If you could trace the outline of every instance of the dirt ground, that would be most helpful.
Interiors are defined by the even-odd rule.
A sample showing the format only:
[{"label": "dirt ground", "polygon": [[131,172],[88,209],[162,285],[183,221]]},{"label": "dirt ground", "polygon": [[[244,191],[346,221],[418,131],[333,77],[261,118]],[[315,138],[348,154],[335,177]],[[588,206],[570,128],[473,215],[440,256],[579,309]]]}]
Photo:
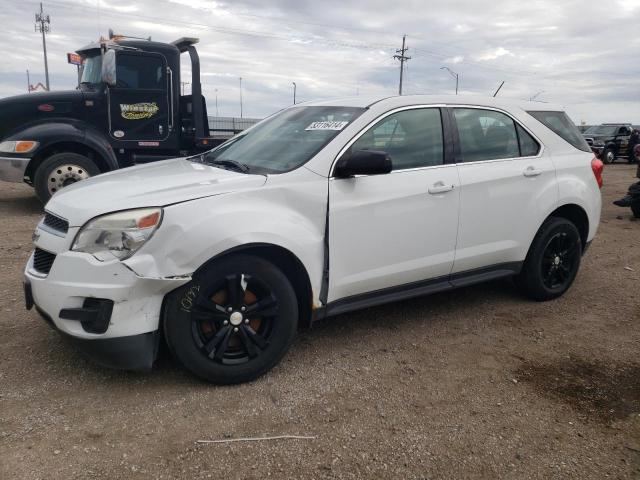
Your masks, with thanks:
[{"label": "dirt ground", "polygon": [[[539,304],[523,299],[509,281],[501,281],[335,317],[301,334],[281,365],[256,382],[232,387],[211,386],[193,378],[165,355],[149,375],[107,371],[85,361],[35,314],[24,310],[21,283],[23,267],[31,250],[30,236],[42,212],[27,186],[0,183],[0,268],[4,273],[0,280],[0,479],[284,478],[348,478],[449,479],[453,478],[560,479],[640,478],[640,221],[633,220],[629,210],[611,206],[611,201],[622,194],[633,179],[633,168],[624,164],[606,167],[601,227],[572,289],[560,300]],[[196,444],[200,439],[226,439],[284,434],[308,435],[316,439],[259,441],[248,443]]]}]

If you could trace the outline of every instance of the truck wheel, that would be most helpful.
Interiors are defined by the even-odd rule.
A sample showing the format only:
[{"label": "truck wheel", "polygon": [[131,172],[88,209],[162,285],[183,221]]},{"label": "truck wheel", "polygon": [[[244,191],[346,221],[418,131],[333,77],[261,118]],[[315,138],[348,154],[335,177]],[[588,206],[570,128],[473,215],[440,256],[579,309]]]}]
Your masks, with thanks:
[{"label": "truck wheel", "polygon": [[75,153],[67,152],[52,155],[41,163],[36,170],[34,177],[34,185],[37,197],[45,204],[55,192],[73,183],[101,173],[96,165],[89,157]]},{"label": "truck wheel", "polygon": [[639,199],[632,201],[632,202],[630,207],[635,218],[639,218],[640,220],[640,199]]},{"label": "truck wheel", "polygon": [[576,277],[580,264],[582,253],[582,245],[579,233],[574,224],[565,218],[551,217],[543,223],[533,241],[521,272],[516,279],[516,283],[525,295],[535,300],[542,301],[550,300],[559,297],[567,291]]},{"label": "truck wheel", "polygon": [[606,148],[603,152],[602,157],[603,163],[608,164],[613,163],[615,160],[616,156],[615,151],[611,148]]},{"label": "truck wheel", "polygon": [[275,366],[287,352],[295,336],[298,320],[297,298],[289,280],[279,269],[269,262],[258,257],[240,254],[233,254],[214,262],[191,282],[170,295],[165,303],[164,316],[164,329],[166,341],[173,356],[194,374],[208,381],[219,384],[233,384],[255,379]]}]

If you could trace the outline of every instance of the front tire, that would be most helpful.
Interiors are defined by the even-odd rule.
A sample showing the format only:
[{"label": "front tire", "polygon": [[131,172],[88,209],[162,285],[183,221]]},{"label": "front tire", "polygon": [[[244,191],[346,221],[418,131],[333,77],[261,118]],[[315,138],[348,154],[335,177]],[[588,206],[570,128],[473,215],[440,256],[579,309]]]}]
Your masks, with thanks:
[{"label": "front tire", "polygon": [[233,384],[252,380],[264,374],[279,362],[288,350],[295,336],[298,320],[298,307],[296,295],[287,277],[273,264],[258,257],[241,254],[233,254],[215,261],[191,282],[170,295],[166,303],[164,315],[165,338],[174,357],[195,375],[216,384]]},{"label": "front tire", "polygon": [[603,163],[608,164],[614,163],[615,161],[616,155],[614,149],[613,149],[609,147],[603,151],[602,157]]},{"label": "front tire", "polygon": [[569,289],[575,278],[579,269],[582,252],[582,242],[578,231],[575,225],[565,218],[551,217],[545,221],[534,238],[522,270],[516,280],[521,291],[528,297],[538,301],[544,301],[553,299],[562,295]]},{"label": "front tire", "polygon": [[41,163],[37,168],[34,175],[34,184],[36,195],[44,205],[54,193],[71,184],[101,173],[96,164],[89,158],[83,155],[71,152],[65,152],[52,155]]}]

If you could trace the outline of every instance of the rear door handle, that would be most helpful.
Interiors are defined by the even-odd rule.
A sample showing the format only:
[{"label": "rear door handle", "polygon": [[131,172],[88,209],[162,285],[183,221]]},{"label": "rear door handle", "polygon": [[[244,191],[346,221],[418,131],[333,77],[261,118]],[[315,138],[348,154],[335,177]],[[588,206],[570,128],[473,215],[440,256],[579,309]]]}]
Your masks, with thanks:
[{"label": "rear door handle", "polygon": [[526,177],[533,177],[538,176],[542,174],[542,170],[537,169],[532,166],[529,166],[524,170],[523,175]]},{"label": "rear door handle", "polygon": [[445,182],[439,181],[438,181],[428,188],[428,193],[431,194],[439,194],[448,192],[453,190],[454,189],[454,185],[447,185],[443,183]]}]

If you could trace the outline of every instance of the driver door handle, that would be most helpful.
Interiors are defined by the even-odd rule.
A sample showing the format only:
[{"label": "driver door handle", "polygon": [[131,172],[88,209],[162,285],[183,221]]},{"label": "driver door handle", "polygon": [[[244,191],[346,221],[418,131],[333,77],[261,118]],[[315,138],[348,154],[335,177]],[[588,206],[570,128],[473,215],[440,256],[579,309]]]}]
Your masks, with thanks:
[{"label": "driver door handle", "polygon": [[542,170],[537,169],[533,166],[529,166],[524,170],[523,175],[526,177],[534,177],[538,176],[542,174]]},{"label": "driver door handle", "polygon": [[448,192],[453,190],[454,189],[454,185],[447,185],[443,183],[445,182],[439,181],[438,181],[428,188],[428,193],[431,194],[439,194]]}]

